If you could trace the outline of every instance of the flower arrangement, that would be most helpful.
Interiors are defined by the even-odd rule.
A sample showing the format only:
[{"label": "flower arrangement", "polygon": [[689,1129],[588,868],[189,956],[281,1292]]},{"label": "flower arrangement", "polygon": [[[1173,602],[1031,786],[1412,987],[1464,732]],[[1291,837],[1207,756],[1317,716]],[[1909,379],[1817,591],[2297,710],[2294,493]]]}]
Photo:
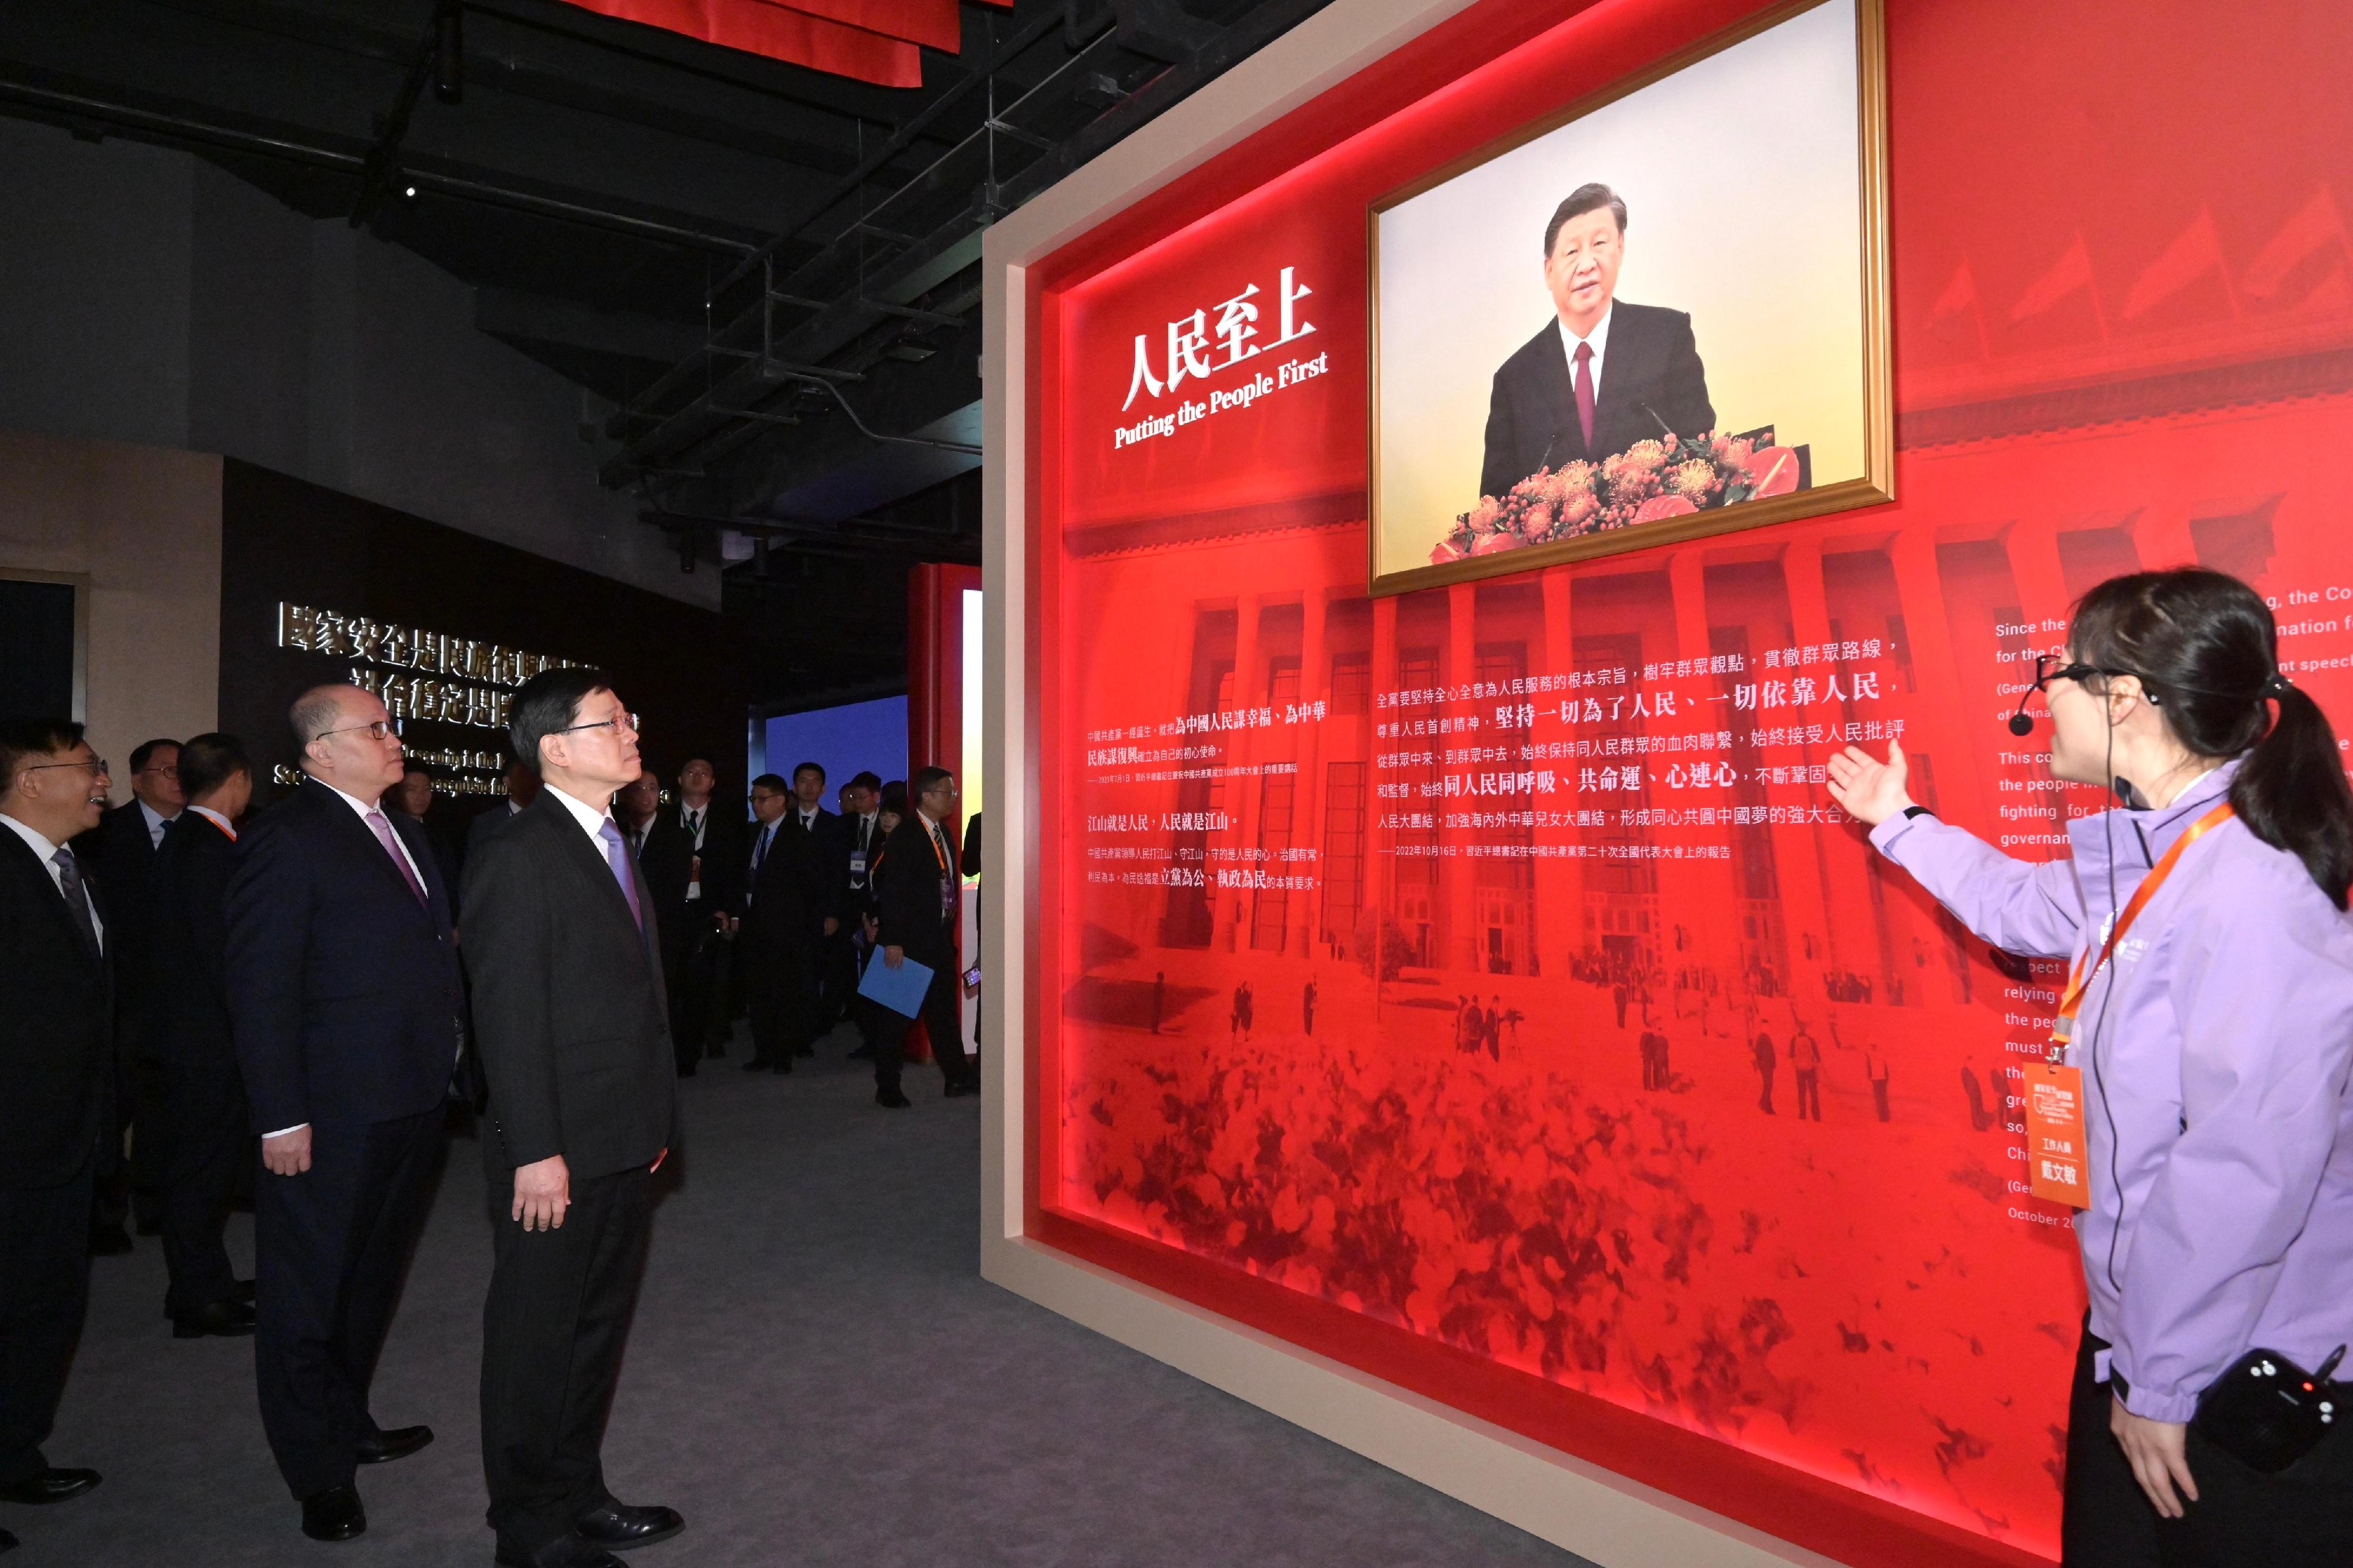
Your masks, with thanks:
[{"label": "flower arrangement", "polygon": [[1789,449],[1750,438],[1710,434],[1684,441],[1669,432],[1657,439],[1644,439],[1598,463],[1579,460],[1537,471],[1501,497],[1483,497],[1431,552],[1433,564],[1593,534],[1796,489],[1797,456]]}]

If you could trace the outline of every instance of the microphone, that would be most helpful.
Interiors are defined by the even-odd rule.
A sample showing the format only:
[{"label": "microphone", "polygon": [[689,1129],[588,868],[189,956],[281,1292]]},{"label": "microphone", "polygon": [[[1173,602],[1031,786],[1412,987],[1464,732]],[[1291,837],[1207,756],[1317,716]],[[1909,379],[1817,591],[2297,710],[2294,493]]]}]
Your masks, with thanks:
[{"label": "microphone", "polygon": [[1675,434],[1662,418],[1648,402],[1638,402],[1638,405],[1650,415],[1664,436],[1672,436]]},{"label": "microphone", "polygon": [[2017,710],[2007,721],[2010,731],[2015,736],[2023,737],[2030,735],[2033,728],[2033,720],[2026,711],[2026,702],[2034,689],[2031,683],[2020,698]]}]

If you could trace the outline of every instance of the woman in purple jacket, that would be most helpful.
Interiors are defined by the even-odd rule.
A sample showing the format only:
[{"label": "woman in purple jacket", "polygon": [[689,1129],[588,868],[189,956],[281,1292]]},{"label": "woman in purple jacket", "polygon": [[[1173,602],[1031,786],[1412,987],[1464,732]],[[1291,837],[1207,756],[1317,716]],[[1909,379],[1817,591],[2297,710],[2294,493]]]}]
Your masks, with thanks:
[{"label": "woman in purple jacket", "polygon": [[[2083,1072],[2090,1206],[2076,1218],[2090,1304],[2071,1404],[2062,1542],[2067,1564],[2297,1565],[2353,1563],[2353,1438],[2337,1429],[2286,1470],[2259,1474],[2189,1427],[2202,1393],[2242,1353],[2261,1346],[2314,1370],[2353,1334],[2353,934],[2345,912],[2353,869],[2353,805],[2333,730],[2317,706],[2279,673],[2274,617],[2252,588],[2217,572],[2179,569],[2112,578],[2077,605],[2064,657],[2044,656],[2035,671],[2052,719],[2051,769],[2059,779],[2111,789],[2123,808],[2071,819],[2072,860],[2020,862],[1912,803],[1900,745],[1882,763],[1853,747],[1829,764],[1833,797],[1872,828],[1871,840],[1989,943],[2087,969],[2063,1060]],[[2181,839],[2189,839],[2105,963],[2095,963],[2113,921]]]}]

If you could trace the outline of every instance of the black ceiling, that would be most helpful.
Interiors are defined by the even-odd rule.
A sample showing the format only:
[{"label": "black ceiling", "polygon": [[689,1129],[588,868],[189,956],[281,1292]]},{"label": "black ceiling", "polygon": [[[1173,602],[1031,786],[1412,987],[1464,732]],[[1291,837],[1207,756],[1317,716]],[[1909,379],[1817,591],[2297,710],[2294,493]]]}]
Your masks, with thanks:
[{"label": "black ceiling", "polygon": [[[544,0],[20,0],[0,6],[0,112],[189,149],[315,218],[351,215],[477,289],[477,325],[606,400],[602,476],[641,495],[643,516],[705,571],[762,540],[757,558],[728,564],[727,599],[797,689],[870,686],[876,678],[833,651],[850,639],[887,649],[884,681],[898,666],[886,564],[977,558],[978,240],[980,229],[1317,9],[1327,0],[1018,0],[1011,8],[965,4],[961,54],[924,50],[922,89],[881,88],[701,43]],[[462,37],[463,98],[448,104],[434,92],[436,17],[453,11]]]}]

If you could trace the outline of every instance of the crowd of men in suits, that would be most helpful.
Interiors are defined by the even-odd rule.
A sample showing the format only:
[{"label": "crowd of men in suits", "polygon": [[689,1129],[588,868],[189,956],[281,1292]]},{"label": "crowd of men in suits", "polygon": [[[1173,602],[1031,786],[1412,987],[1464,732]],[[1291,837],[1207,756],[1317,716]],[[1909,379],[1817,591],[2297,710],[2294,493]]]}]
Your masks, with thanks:
[{"label": "crowd of men in suits", "polygon": [[[598,1452],[649,1237],[653,1175],[676,1142],[672,1081],[723,1053],[739,993],[751,1022],[750,1069],[788,1072],[843,1016],[856,1018],[881,1106],[901,1109],[908,1017],[859,994],[869,964],[932,971],[918,1009],[950,1097],[977,1092],[977,1069],[962,1046],[956,950],[962,876],[977,873],[977,817],[959,851],[955,778],[934,767],[893,786],[861,773],[826,810],[821,766],[754,780],[749,816],[721,805],[710,761],[689,759],[669,802],[639,757],[638,722],[600,672],[567,668],[535,676],[513,696],[507,796],[456,837],[440,823],[432,776],[409,763],[383,703],[353,685],[307,690],[289,711],[304,781],[280,803],[254,812],[254,763],[233,735],[148,742],[131,756],[132,800],[109,810],[113,777],[73,722],[0,723],[0,1502],[59,1503],[98,1485],[97,1472],[52,1467],[44,1453],[86,1308],[91,1255],[130,1247],[127,1219],[161,1234],[170,1279],[164,1306],[175,1336],[252,1335],[263,1430],[310,1537],[336,1542],[365,1531],[357,1468],[406,1458],[433,1440],[427,1426],[379,1425],[368,1391],[453,1121],[478,1121],[494,1241],[481,1382],[482,1447],[497,1563],[551,1568],[617,1568],[612,1551],[653,1543],[684,1528],[671,1509],[622,1504],[605,1489]],[[237,1279],[223,1239],[227,1214],[242,1201],[255,1210],[256,1279]]]}]

